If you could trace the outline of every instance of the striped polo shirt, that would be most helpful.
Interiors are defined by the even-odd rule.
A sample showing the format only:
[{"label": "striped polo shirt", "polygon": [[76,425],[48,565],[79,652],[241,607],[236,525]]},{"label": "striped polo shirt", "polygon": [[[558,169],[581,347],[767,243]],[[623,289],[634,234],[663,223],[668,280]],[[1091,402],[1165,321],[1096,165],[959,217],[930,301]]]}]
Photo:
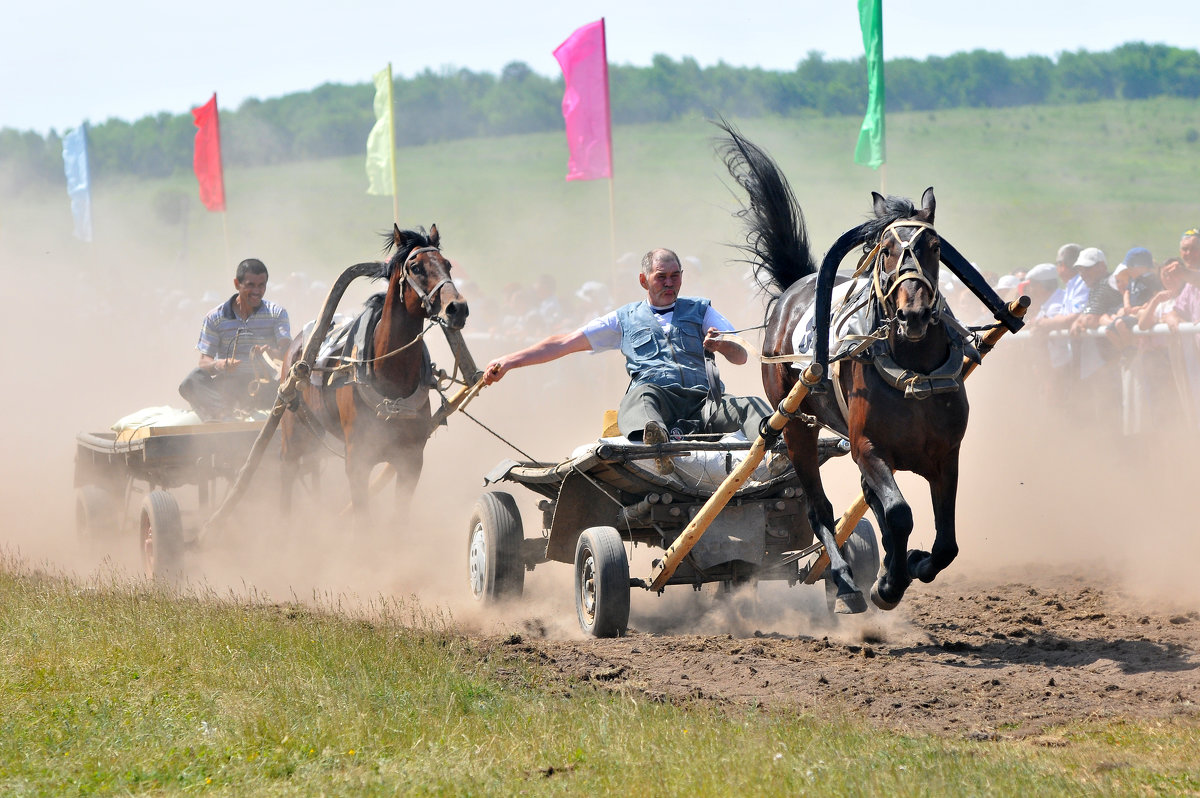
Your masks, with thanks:
[{"label": "striped polo shirt", "polygon": [[246,320],[242,320],[235,312],[234,305],[237,295],[233,294],[229,300],[213,309],[205,317],[197,346],[200,352],[215,359],[232,358],[242,361],[236,372],[249,371],[251,351],[254,346],[263,345],[273,348],[281,347],[291,340],[290,325],[287,311],[281,306],[263,298],[258,309]]}]

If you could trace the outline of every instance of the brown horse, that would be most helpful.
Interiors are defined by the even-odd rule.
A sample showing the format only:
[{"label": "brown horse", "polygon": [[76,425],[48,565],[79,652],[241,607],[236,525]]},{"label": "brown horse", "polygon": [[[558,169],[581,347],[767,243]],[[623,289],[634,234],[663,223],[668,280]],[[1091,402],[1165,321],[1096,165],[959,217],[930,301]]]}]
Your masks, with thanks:
[{"label": "brown horse", "polygon": [[[818,470],[817,436],[822,425],[848,438],[867,502],[877,519],[886,556],[871,591],[872,601],[883,610],[895,608],[914,577],[928,583],[956,557],[955,508],[961,442],[967,427],[968,403],[960,375],[964,355],[979,360],[972,334],[955,321],[939,290],[939,261],[951,256],[947,263],[994,310],[1004,305],[965,261],[934,230],[935,197],[932,188],[925,191],[919,209],[910,200],[873,194],[873,218],[845,234],[831,249],[818,273],[813,261],[803,217],[791,189],[773,160],[725,123],[726,138],[719,144],[729,172],[749,195],[749,205],[739,214],[748,226],[746,251],[761,286],[769,293],[763,356],[806,356],[828,365],[831,298],[839,262],[852,248],[862,245],[864,280],[844,289],[845,306],[860,308],[867,337],[834,353],[830,384],[814,387],[783,431],[786,447],[809,501],[809,520],[829,555],[839,612],[863,612],[867,605],[834,541],[835,519]],[[930,485],[936,531],[932,551],[907,550],[914,517],[894,478],[895,469],[922,475]],[[768,399],[777,406],[801,376],[793,363],[763,363],[763,382]]]},{"label": "brown horse", "polygon": [[[433,384],[428,351],[420,337],[435,323],[457,331],[464,327],[469,307],[450,279],[450,263],[441,255],[438,229],[434,224],[428,232],[394,229],[387,237],[391,258],[379,264],[372,277],[388,281],[387,291],[371,298],[355,321],[331,331],[314,367],[313,381],[302,389],[302,407],[284,413],[282,420],[282,500],[286,512],[301,458],[314,450],[326,430],[345,443],[345,466],[355,515],[361,522],[367,515],[369,474],[374,466],[385,461],[395,469],[397,505],[404,512],[422,471],[424,446],[432,430],[429,391]],[[295,338],[283,363],[285,376],[304,348],[307,330]]]}]

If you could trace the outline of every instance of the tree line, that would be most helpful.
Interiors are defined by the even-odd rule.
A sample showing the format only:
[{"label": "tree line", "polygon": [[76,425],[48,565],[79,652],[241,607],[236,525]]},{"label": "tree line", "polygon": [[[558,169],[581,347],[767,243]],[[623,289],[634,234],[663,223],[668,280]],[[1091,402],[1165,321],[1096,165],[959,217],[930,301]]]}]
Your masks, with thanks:
[{"label": "tree line", "polygon": [[[1200,98],[1200,52],[1163,45],[1130,42],[1107,52],[1064,52],[1055,59],[1043,56],[1012,58],[985,49],[923,59],[895,59],[885,62],[888,111],[1079,103],[1110,99],[1139,99],[1162,96]],[[785,117],[814,112],[829,115],[863,114],[867,100],[865,59],[831,61],[812,51],[790,73],[726,65],[700,67],[694,59],[656,56],[649,67],[610,65],[610,93],[614,125],[669,121],[687,114]],[[410,146],[470,137],[487,137],[561,129],[562,79],[537,75],[525,63],[513,62],[496,75],[465,70],[430,71],[394,81],[397,145]],[[223,160],[226,165],[255,165],[353,155],[365,152],[366,136],[373,124],[373,83],[352,85],[325,84],[313,90],[266,100],[251,99],[221,114]],[[163,177],[190,170],[195,129],[190,114],[161,113],[131,122],[115,119],[89,125],[90,165],[94,180],[110,176]],[[5,128],[0,131],[0,184],[18,190],[31,183],[62,180],[61,136]]]}]

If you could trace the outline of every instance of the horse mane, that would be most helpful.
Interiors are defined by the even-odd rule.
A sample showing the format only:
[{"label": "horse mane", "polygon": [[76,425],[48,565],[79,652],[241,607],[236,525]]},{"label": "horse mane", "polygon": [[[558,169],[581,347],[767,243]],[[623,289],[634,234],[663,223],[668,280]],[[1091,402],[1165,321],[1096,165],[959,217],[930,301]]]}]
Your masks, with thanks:
[{"label": "horse mane", "polygon": [[857,229],[863,237],[864,252],[869,251],[880,238],[888,226],[897,221],[911,219],[917,216],[921,212],[909,198],[893,195],[889,195],[882,200],[884,206],[882,213],[877,209],[873,209],[873,215]]},{"label": "horse mane", "polygon": [[736,246],[749,257],[740,261],[751,265],[760,290],[769,295],[768,308],[796,281],[816,271],[803,214],[792,190],[779,168],[766,152],[746,139],[723,116],[715,124],[729,136],[717,140],[717,149],[731,176],[747,193],[749,200],[735,215],[744,221],[747,228],[745,244]]},{"label": "horse mane", "polygon": [[387,260],[381,262],[379,271],[369,276],[373,280],[389,280],[397,266],[402,266],[414,249],[433,246],[432,242],[425,228],[419,227],[415,230],[404,230],[400,232],[400,238],[404,243],[397,247],[394,231],[388,231],[381,234],[386,242],[382,251],[386,254],[395,250]]},{"label": "horse mane", "polygon": [[381,312],[386,301],[386,292],[378,292],[368,297],[364,302],[364,308],[369,312],[377,314]]}]

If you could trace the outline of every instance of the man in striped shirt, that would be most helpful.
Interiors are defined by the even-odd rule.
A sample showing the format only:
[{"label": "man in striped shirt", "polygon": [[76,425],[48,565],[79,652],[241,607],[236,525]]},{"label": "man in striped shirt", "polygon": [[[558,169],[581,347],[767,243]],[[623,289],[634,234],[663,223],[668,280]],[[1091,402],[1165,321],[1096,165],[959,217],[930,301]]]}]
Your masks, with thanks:
[{"label": "man in striped shirt", "polygon": [[238,265],[234,282],[236,293],[207,314],[203,322],[197,348],[200,352],[199,364],[178,387],[180,393],[204,421],[231,419],[235,409],[247,409],[263,405],[274,397],[268,391],[265,396],[250,397],[249,387],[256,377],[250,358],[263,350],[281,358],[291,339],[289,319],[285,308],[263,299],[268,279],[267,267],[259,259],[245,259]]}]

